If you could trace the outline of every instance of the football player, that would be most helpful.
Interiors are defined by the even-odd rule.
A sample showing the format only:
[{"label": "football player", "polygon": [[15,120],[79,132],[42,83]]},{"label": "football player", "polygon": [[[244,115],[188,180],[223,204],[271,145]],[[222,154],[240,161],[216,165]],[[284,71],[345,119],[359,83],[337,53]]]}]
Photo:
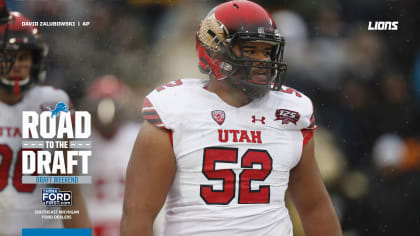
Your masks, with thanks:
[{"label": "football player", "polygon": [[163,235],[253,235],[293,235],[292,224],[285,203],[285,195],[287,189],[298,210],[307,235],[342,235],[340,225],[328,194],[321,178],[314,156],[314,145],[313,132],[316,128],[311,100],[301,93],[282,84],[286,67],[282,57],[285,43],[269,13],[262,7],[250,1],[229,1],[216,6],[201,23],[196,35],[198,56],[200,69],[211,77],[205,81],[194,79],[180,79],[159,87],[146,97],[143,106],[143,114],[145,121],[137,138],[127,170],[126,186],[121,231],[121,235],[152,235],[153,220],[166,199],[166,211]]},{"label": "football player", "polygon": [[73,206],[65,209],[76,209],[80,211],[80,215],[72,215],[72,219],[61,222],[56,220],[43,220],[41,214],[35,214],[35,210],[44,210],[41,200],[41,185],[22,184],[22,111],[41,111],[49,106],[53,107],[59,102],[70,103],[68,96],[64,91],[46,86],[38,86],[37,84],[43,81],[45,76],[44,60],[47,53],[47,47],[41,39],[37,28],[32,26],[22,26],[22,22],[29,22],[31,21],[19,12],[9,12],[6,7],[5,0],[0,0],[0,118],[0,235],[21,235],[23,228],[43,228],[56,227],[89,228],[89,222],[85,205],[79,189],[78,185],[71,185],[59,186],[61,191],[66,190],[72,191]]},{"label": "football player", "polygon": [[122,211],[123,196],[125,183],[125,172],[135,138],[141,125],[132,122],[128,122],[125,113],[125,104],[129,98],[130,94],[130,90],[123,82],[113,75],[106,75],[97,79],[87,88],[86,97],[84,101],[92,115],[92,133],[91,140],[95,145],[91,148],[94,155],[90,163],[90,172],[92,176],[92,185],[86,189],[86,198],[89,203],[88,208],[94,231],[96,236],[118,236]]}]

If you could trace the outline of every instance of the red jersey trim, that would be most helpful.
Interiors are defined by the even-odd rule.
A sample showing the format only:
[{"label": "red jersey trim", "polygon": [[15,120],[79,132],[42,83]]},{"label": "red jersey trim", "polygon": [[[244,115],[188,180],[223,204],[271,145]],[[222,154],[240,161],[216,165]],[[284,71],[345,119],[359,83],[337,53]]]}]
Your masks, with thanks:
[{"label": "red jersey trim", "polygon": [[144,100],[144,102],[142,110],[143,119],[158,127],[163,128],[164,128],[164,125],[159,115],[155,109],[153,105],[150,100],[146,97]]},{"label": "red jersey trim", "polygon": [[317,129],[317,125],[316,125],[314,116],[313,113],[310,119],[310,124],[307,129]]},{"label": "red jersey trim", "polygon": [[173,131],[169,129],[167,130],[170,140],[172,148],[173,146]]},{"label": "red jersey trim", "polygon": [[143,106],[143,110],[145,108],[153,108],[154,107],[150,100],[146,97],[145,97]]},{"label": "red jersey trim", "polygon": [[303,140],[302,151],[306,145],[310,140],[313,136],[314,132],[313,134],[313,129],[302,129],[301,131],[303,138]]}]

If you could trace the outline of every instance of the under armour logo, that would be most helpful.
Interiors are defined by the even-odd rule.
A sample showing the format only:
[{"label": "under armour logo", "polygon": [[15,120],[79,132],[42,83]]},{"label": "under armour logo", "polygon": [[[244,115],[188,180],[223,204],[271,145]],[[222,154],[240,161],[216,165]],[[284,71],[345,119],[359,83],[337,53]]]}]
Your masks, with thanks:
[{"label": "under armour logo", "polygon": [[263,116],[262,115],[261,119],[257,119],[255,115],[253,115],[252,118],[252,122],[255,123],[257,122],[255,121],[259,121],[263,124],[265,124],[265,117]]}]

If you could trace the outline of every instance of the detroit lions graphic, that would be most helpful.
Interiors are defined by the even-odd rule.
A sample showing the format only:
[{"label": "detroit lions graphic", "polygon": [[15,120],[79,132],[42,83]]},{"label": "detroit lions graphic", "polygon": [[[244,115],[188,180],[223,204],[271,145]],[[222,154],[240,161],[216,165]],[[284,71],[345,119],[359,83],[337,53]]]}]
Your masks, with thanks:
[{"label": "detroit lions graphic", "polygon": [[52,112],[51,117],[52,118],[55,116],[53,115],[59,116],[59,114],[62,110],[62,112],[66,112],[67,113],[69,108],[65,103],[61,102],[57,104],[54,110],[50,110],[52,109],[50,107],[46,107]]}]

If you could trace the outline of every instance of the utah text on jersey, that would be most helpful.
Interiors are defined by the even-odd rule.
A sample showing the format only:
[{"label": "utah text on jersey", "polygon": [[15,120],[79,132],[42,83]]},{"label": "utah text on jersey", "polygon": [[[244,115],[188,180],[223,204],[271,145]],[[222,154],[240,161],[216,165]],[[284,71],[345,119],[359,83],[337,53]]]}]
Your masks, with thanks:
[{"label": "utah text on jersey", "polygon": [[[168,195],[164,231],[163,235],[213,235],[216,229],[222,235],[291,235],[292,226],[285,202],[285,195],[288,185],[290,170],[294,168],[300,160],[303,148],[312,136],[312,130],[316,128],[312,104],[309,98],[293,89],[285,86],[281,91],[271,91],[265,96],[239,108],[228,105],[215,94],[206,89],[207,81],[196,79],[181,79],[159,87],[145,98],[143,109],[143,118],[152,124],[168,130],[176,160],[177,171]],[[229,222],[229,227],[219,228],[220,222]],[[251,224],[247,223],[245,228],[243,222],[254,222]]]},{"label": "utah text on jersey", "polygon": [[27,184],[22,181],[22,154],[25,149],[22,145],[22,137],[23,133],[22,126],[22,111],[29,110],[39,112],[43,111],[43,104],[56,104],[60,101],[69,104],[70,102],[68,96],[64,91],[47,86],[34,86],[28,90],[22,100],[17,104],[13,106],[5,104],[0,101],[0,167],[0,194],[1,198],[0,217],[0,235],[22,235],[22,228],[40,228],[59,227],[62,221],[52,220],[43,220],[40,214],[34,214],[35,210],[42,210],[47,209],[41,201],[41,191],[42,185],[32,184]]}]

